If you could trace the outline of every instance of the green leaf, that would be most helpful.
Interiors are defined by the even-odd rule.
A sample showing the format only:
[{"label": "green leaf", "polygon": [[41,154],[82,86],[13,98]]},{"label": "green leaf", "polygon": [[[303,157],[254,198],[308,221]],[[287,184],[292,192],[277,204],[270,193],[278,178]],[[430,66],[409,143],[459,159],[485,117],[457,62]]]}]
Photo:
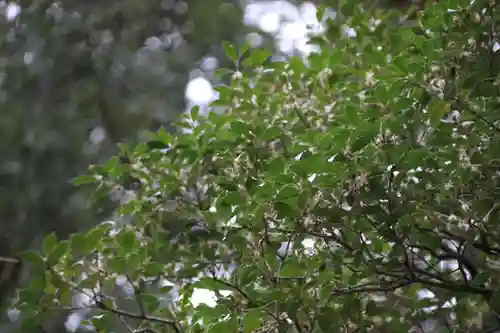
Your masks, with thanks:
[{"label": "green leaf", "polygon": [[274,207],[278,214],[280,218],[293,218],[297,216],[297,212],[294,207],[293,207],[289,204],[283,201],[279,201],[274,203]]},{"label": "green leaf", "polygon": [[102,312],[101,314],[94,316],[90,319],[90,321],[92,325],[97,331],[102,332],[108,332],[112,330],[113,326],[113,318],[111,313]]},{"label": "green leaf", "polygon": [[476,72],[468,73],[468,75],[461,81],[462,85],[461,90],[465,89],[467,90],[471,89],[472,90],[476,89],[480,84],[484,82],[485,78],[485,73],[482,71],[478,71]]},{"label": "green leaf", "polygon": [[250,134],[251,130],[251,128],[248,124],[241,121],[233,121],[231,124],[231,130],[236,133],[238,133],[241,135],[246,135]]},{"label": "green leaf", "polygon": [[303,73],[307,71],[307,67],[303,60],[300,58],[296,56],[292,56],[288,61],[290,67],[294,72],[294,74],[300,75],[300,73]]},{"label": "green leaf", "polygon": [[68,307],[72,305],[74,292],[71,288],[71,287],[66,284],[61,284],[58,288],[58,296],[62,306],[64,307]]},{"label": "green leaf", "polygon": [[261,309],[252,309],[250,310],[245,312],[242,323],[243,323],[245,333],[249,333],[254,332],[262,325],[265,314]]},{"label": "green leaf", "polygon": [[299,188],[295,185],[291,185],[286,185],[278,191],[277,198],[279,200],[285,200],[290,198],[294,198],[298,197],[300,192]]},{"label": "green leaf", "polygon": [[230,59],[235,62],[238,60],[238,55],[235,47],[234,46],[234,45],[227,41],[223,41],[222,44],[225,55]]},{"label": "green leaf", "polygon": [[351,151],[353,152],[357,152],[363,149],[364,148],[374,140],[374,138],[378,132],[378,128],[374,127],[375,126],[371,126],[366,129],[366,130],[359,132],[359,135],[355,138],[354,139],[351,145]]},{"label": "green leaf", "polygon": [[118,273],[126,273],[126,274],[130,273],[130,272],[127,266],[127,262],[125,258],[114,256],[116,257],[111,257],[107,258],[107,262],[106,262],[108,270],[111,272]]},{"label": "green leaf", "polygon": [[58,242],[55,232],[53,232],[46,236],[42,242],[42,250],[45,255],[49,255],[56,246]]},{"label": "green leaf", "polygon": [[136,232],[132,230],[122,230],[117,236],[116,240],[123,254],[128,254],[137,250],[139,246],[139,241],[138,243]]},{"label": "green leaf", "polygon": [[244,42],[246,43],[243,43],[240,47],[238,51],[238,53],[240,57],[246,53],[249,49],[250,46],[248,42]]},{"label": "green leaf", "polygon": [[265,49],[254,49],[250,51],[250,55],[241,63],[246,67],[248,67],[252,68],[260,66],[264,64],[264,63],[272,54],[269,50]]},{"label": "green leaf", "polygon": [[190,117],[192,121],[197,121],[199,117],[200,106],[196,105],[194,106],[193,106],[190,112]]},{"label": "green leaf", "polygon": [[165,149],[169,147],[169,145],[162,141],[158,140],[152,140],[147,142],[147,147],[152,150],[159,149]]},{"label": "green leaf", "polygon": [[153,276],[155,277],[160,275],[165,272],[166,268],[165,265],[158,262],[149,262],[145,268],[145,272],[144,272],[146,276]]},{"label": "green leaf", "polygon": [[173,290],[174,286],[170,285],[166,285],[164,286],[163,286],[159,288],[159,292],[161,292],[163,294],[167,294],[171,292]]},{"label": "green leaf", "polygon": [[87,251],[86,240],[85,235],[81,234],[77,233],[79,234],[75,234],[71,235],[70,239],[70,243],[73,250],[81,255],[83,255],[87,254],[88,249]]},{"label": "green leaf", "polygon": [[407,75],[408,71],[408,67],[409,63],[408,57],[406,55],[402,55],[393,59],[393,62],[392,62],[394,66],[393,68],[397,68],[397,70],[400,74]]},{"label": "green leaf", "polygon": [[319,311],[318,311],[316,315],[317,315],[318,326],[321,328],[322,332],[333,332],[338,331],[337,327],[338,327],[342,324],[339,322],[338,313],[333,308],[327,307],[328,308],[323,308]]},{"label": "green leaf", "polygon": [[270,141],[281,138],[283,135],[283,129],[279,127],[273,126],[272,127],[266,128],[263,133],[261,137],[262,140],[265,141]]},{"label": "green leaf", "polygon": [[222,201],[226,204],[230,206],[237,206],[246,203],[246,199],[243,195],[236,191],[229,191],[222,199]]},{"label": "green leaf", "polygon": [[40,324],[41,320],[41,317],[37,314],[39,313],[31,313],[33,314],[29,314],[22,317],[21,328],[22,332],[31,332],[37,328]]},{"label": "green leaf", "polygon": [[30,264],[36,269],[38,269],[44,272],[46,267],[45,266],[45,262],[42,256],[39,254],[33,251],[26,251],[21,253],[20,252],[19,258],[20,256],[21,261]]},{"label": "green leaf", "polygon": [[148,294],[144,294],[143,292],[140,296],[140,301],[142,301],[143,302],[148,313],[151,313],[156,311],[160,308],[161,304],[160,299],[158,295]]},{"label": "green leaf", "polygon": [[326,6],[322,4],[318,4],[316,7],[316,19],[318,22],[322,22],[325,16],[325,12],[327,8]]},{"label": "green leaf", "polygon": [[416,298],[418,293],[423,289],[426,287],[420,283],[412,283],[410,287],[407,290],[407,294],[409,294],[411,298],[412,297]]},{"label": "green leaf", "polygon": [[[313,45],[319,47],[323,47],[326,45],[328,45],[328,41],[326,37],[321,35],[319,36],[313,36],[307,40],[307,45]],[[311,54],[311,58],[315,58],[315,53]]]},{"label": "green leaf", "polygon": [[193,123],[191,120],[185,119],[181,119],[183,120],[177,120],[173,122],[173,125],[180,128],[184,129],[188,129],[189,130],[193,128]]},{"label": "green leaf", "polygon": [[142,270],[143,265],[147,260],[149,258],[143,258],[145,257],[141,256],[139,252],[133,252],[126,256],[126,258],[127,266],[130,271],[130,275],[133,280],[137,280],[143,273],[143,268]]},{"label": "green leaf", "polygon": [[48,255],[48,262],[55,264],[56,263],[60,262],[61,259],[68,253],[69,249],[69,241],[61,241],[56,245]]},{"label": "green leaf", "polygon": [[303,277],[306,275],[305,268],[297,262],[293,260],[287,260],[284,266],[283,267],[280,271],[280,276],[283,277]]},{"label": "green leaf", "polygon": [[94,183],[98,180],[97,179],[94,175],[81,175],[72,179],[71,182],[73,185],[78,186],[87,184]]},{"label": "green leaf", "polygon": [[[235,71],[230,69],[224,68],[217,68],[214,72],[214,76],[221,79],[225,78],[232,75],[234,72]],[[217,101],[215,101],[211,103],[217,103]]]},{"label": "green leaf", "polygon": [[[218,291],[225,285],[212,278],[208,277],[203,277],[198,281],[193,284],[194,289],[195,288],[206,289],[214,291]],[[227,287],[226,288],[222,288],[227,290],[231,288]]]},{"label": "green leaf", "polygon": [[84,244],[83,248],[85,253],[94,251],[99,250],[101,250],[103,246],[102,242],[106,232],[106,227],[101,226],[93,229],[86,234],[84,238]]},{"label": "green leaf", "polygon": [[293,164],[291,168],[294,172],[301,176],[306,177],[310,176],[312,174],[320,172],[323,170],[327,162],[327,158],[321,154],[304,154],[304,156]]},{"label": "green leaf", "polygon": [[259,272],[254,265],[241,265],[236,271],[236,281],[238,281],[238,284],[242,286],[246,286],[256,280],[260,274],[259,273]]},{"label": "green leaf", "polygon": [[85,237],[85,241],[87,245],[93,247],[97,245],[104,237],[104,236],[108,234],[110,230],[114,227],[114,223],[102,223],[90,230]]},{"label": "green leaf", "polygon": [[239,328],[237,317],[233,316],[223,321],[217,322],[213,324],[208,327],[208,333],[227,332],[236,332]]},{"label": "green leaf", "polygon": [[450,105],[446,102],[440,98],[436,96],[433,96],[430,101],[428,105],[428,108],[429,118],[432,126],[435,127],[439,124],[441,120],[450,109]]},{"label": "green leaf", "polygon": [[[214,87],[214,90],[219,94],[218,103],[224,103],[221,105],[227,105],[225,104],[226,102],[229,106],[231,104],[231,100],[234,94],[234,91],[229,86],[225,85],[218,85]],[[218,119],[222,118],[214,112],[212,112],[212,117],[216,117]]]}]

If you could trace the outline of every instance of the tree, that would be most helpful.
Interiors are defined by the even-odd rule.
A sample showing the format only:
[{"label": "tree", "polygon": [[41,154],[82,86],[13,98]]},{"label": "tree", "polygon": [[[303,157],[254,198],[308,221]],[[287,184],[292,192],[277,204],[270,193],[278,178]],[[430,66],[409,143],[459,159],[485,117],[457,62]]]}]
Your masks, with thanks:
[{"label": "tree", "polygon": [[[75,180],[78,184],[93,182],[106,191],[122,191],[124,179],[136,178],[141,184],[119,208],[121,218],[59,242],[53,233],[44,239],[41,256],[31,251],[20,257],[34,269],[31,285],[20,292],[17,304],[25,324],[33,324],[60,309],[74,310],[73,294],[86,295],[89,323],[99,332],[112,332],[119,326],[127,332],[356,332],[429,331],[425,324],[432,319],[447,331],[464,332],[499,328],[498,277],[500,172],[498,164],[499,145],[497,28],[499,9],[492,1],[445,1],[427,5],[412,25],[393,12],[367,11],[349,1],[341,4],[334,20],[329,20],[327,32],[311,40],[319,49],[304,62],[294,56],[285,62],[262,65],[270,54],[261,50],[251,51],[241,72],[220,71],[231,76],[231,85],[218,87],[220,99],[213,104],[226,110],[200,118],[196,109],[176,123],[191,130],[176,136],[161,130],[151,135],[154,145],[121,146],[128,163],[117,157]],[[211,289],[217,301],[213,307],[189,303],[195,288]],[[111,293],[118,281],[129,288],[120,298]],[[245,50],[227,46],[227,57],[236,60]],[[164,299],[175,290],[175,297]]]}]

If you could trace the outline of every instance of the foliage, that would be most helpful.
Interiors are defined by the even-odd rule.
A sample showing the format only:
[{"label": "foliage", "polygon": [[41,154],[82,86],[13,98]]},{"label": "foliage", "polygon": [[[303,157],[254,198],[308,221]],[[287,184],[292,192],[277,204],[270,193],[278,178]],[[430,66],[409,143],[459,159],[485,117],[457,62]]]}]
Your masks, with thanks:
[{"label": "foliage", "polygon": [[[3,111],[0,116],[0,142],[2,154],[0,169],[0,234],[8,238],[14,251],[40,245],[41,237],[54,230],[64,237],[77,230],[86,230],[111,212],[107,204],[90,208],[88,188],[74,188],[68,183],[71,178],[84,172],[89,164],[102,163],[117,152],[116,143],[124,141],[137,142],[146,130],[156,130],[161,125],[168,125],[185,107],[184,91],[190,73],[206,55],[221,58],[222,48],[218,47],[222,39],[234,41],[244,36],[245,28],[241,22],[242,9],[235,1],[213,0],[207,8],[207,1],[83,1],[73,0],[64,2],[44,1],[16,1],[22,10],[15,20],[0,19],[0,47],[1,65],[0,102]],[[3,3],[2,14],[7,9]]]},{"label": "foliage", "polygon": [[[53,234],[44,239],[42,255],[27,252],[22,259],[31,263],[34,276],[31,286],[21,291],[18,303],[25,324],[32,324],[56,310],[74,309],[73,293],[88,295],[89,321],[99,332],[113,332],[118,324],[130,332],[406,332],[411,328],[424,330],[423,324],[431,318],[451,332],[468,332],[488,326],[488,314],[500,312],[498,267],[500,178],[499,172],[498,63],[495,40],[500,13],[494,2],[449,0],[429,5],[412,23],[391,12],[367,12],[348,2],[342,5],[323,36],[311,40],[320,47],[304,64],[299,58],[260,66],[267,57],[261,52],[251,52],[245,63],[248,71],[231,73],[231,85],[219,87],[220,98],[214,105],[226,107],[226,113],[200,118],[195,110],[178,121],[177,126],[190,128],[192,132],[174,136],[162,130],[152,135],[152,145],[122,146],[122,157],[92,168],[92,174],[78,178],[77,183],[93,182],[106,191],[123,191],[121,184],[132,176],[141,185],[118,210],[130,223],[105,223],[61,242]],[[212,290],[218,299],[215,306],[193,305],[189,299],[197,287]],[[119,297],[112,293],[118,279],[127,280],[131,291]],[[356,36],[344,34],[347,27],[355,28]],[[418,297],[423,290],[433,293],[433,297]],[[243,52],[226,45],[227,53]],[[168,303],[164,296],[176,294]]]}]

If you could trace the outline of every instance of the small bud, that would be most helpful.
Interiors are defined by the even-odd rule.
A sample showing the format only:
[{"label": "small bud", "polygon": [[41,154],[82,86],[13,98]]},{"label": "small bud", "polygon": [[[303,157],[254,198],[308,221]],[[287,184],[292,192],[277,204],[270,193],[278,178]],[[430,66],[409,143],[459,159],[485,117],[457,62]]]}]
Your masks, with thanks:
[{"label": "small bud", "polygon": [[232,79],[235,80],[239,80],[243,78],[243,74],[239,71],[235,71],[232,76]]}]

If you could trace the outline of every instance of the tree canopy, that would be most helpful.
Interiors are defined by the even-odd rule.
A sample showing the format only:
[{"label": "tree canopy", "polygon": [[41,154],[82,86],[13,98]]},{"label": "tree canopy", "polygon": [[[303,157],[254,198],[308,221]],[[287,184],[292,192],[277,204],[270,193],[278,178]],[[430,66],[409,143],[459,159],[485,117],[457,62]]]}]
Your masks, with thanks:
[{"label": "tree canopy", "polygon": [[[56,311],[86,310],[83,324],[99,332],[325,332],[425,332],[441,330],[448,332],[478,332],[499,329],[500,173],[500,149],[498,30],[500,11],[494,1],[447,0],[428,4],[409,20],[394,11],[372,10],[350,1],[340,2],[324,33],[310,39],[318,49],[304,61],[294,56],[283,62],[268,63],[269,51],[252,49],[241,65],[238,59],[248,49],[225,44],[227,57],[240,65],[218,73],[230,77],[230,84],[217,87],[220,98],[211,105],[225,111],[201,117],[196,109],[180,118],[175,125],[190,130],[174,135],[162,130],[151,134],[150,144],[122,145],[120,155],[90,169],[90,173],[75,179],[76,184],[95,183],[97,193],[121,198],[117,218],[61,241],[52,233],[44,239],[41,254],[30,252],[20,257],[31,265],[32,284],[20,291],[16,306],[25,325],[36,325]],[[199,287],[213,292],[215,304],[193,304],[190,297]],[[319,9],[317,18],[323,19],[324,9]],[[125,186],[133,178],[137,186]]]}]

